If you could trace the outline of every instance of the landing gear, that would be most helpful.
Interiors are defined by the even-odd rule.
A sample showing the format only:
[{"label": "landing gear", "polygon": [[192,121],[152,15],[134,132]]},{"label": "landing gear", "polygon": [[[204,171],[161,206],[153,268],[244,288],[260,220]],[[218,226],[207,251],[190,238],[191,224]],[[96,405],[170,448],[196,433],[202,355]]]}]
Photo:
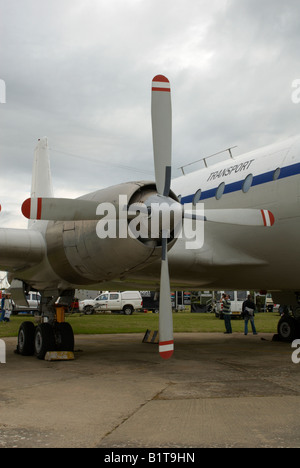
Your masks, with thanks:
[{"label": "landing gear", "polygon": [[34,345],[35,331],[35,327],[33,323],[28,321],[22,323],[19,329],[18,338],[18,342],[17,349],[18,353],[25,356],[29,356],[34,354]]},{"label": "landing gear", "polygon": [[66,322],[61,322],[63,323],[56,323],[55,327],[54,328],[54,333],[56,345],[56,349],[59,351],[69,351],[73,352],[74,350],[74,334],[72,328],[70,324]]},{"label": "landing gear", "polygon": [[273,301],[278,304],[280,304],[279,313],[281,316],[277,327],[278,335],[280,341],[288,342],[292,342],[296,339],[300,338],[300,291],[283,291],[281,292],[276,292],[272,293]]},{"label": "landing gear", "polygon": [[[42,298],[40,309],[40,322],[36,327],[33,322],[23,322],[20,327],[18,335],[17,353],[25,356],[34,355],[39,359],[44,359],[47,352],[52,351],[61,351],[74,352],[74,336],[72,328],[70,324],[64,321],[64,307],[67,306],[72,297],[69,291],[65,297],[61,293],[59,305],[64,306],[59,308],[55,307],[56,298],[50,297]],[[68,299],[66,304],[62,299]]]},{"label": "landing gear", "polygon": [[285,315],[279,320],[278,327],[277,327],[279,338],[280,336],[281,341],[287,342],[291,342],[295,340],[295,339],[299,337],[299,324],[296,319],[291,316]]},{"label": "landing gear", "polygon": [[20,327],[18,337],[17,352],[22,355],[25,356],[35,355],[38,359],[44,359],[47,352],[50,351],[67,351],[74,352],[74,336],[72,328],[69,323],[56,323],[54,326],[49,323],[42,323],[36,326],[31,322],[23,322]]},{"label": "landing gear", "polygon": [[35,356],[39,359],[43,359],[48,351],[55,350],[56,346],[53,328],[49,323],[42,323],[36,327],[35,333],[34,346],[35,351],[34,352]]}]

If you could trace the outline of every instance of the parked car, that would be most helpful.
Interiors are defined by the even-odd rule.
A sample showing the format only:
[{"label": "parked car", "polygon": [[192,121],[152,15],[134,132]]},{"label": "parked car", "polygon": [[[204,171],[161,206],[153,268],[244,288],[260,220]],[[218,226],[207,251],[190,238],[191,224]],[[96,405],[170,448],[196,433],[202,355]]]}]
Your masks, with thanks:
[{"label": "parked car", "polygon": [[127,291],[123,292],[110,292],[104,293],[98,296],[94,299],[90,299],[84,300],[79,302],[79,310],[87,314],[93,314],[94,312],[107,310],[110,311],[122,311],[126,315],[130,315],[136,310],[140,310],[143,305],[142,297],[139,291]]}]

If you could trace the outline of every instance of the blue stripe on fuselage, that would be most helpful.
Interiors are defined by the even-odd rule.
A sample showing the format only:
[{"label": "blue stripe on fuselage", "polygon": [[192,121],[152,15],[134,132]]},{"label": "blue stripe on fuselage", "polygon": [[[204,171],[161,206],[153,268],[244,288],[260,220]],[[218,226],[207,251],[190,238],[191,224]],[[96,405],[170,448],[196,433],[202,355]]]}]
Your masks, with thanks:
[{"label": "blue stripe on fuselage", "polygon": [[[252,187],[268,183],[273,181],[274,170],[267,172],[253,177]],[[282,168],[281,169],[280,175],[278,180],[290,177],[296,175],[300,174],[300,163],[298,163],[293,165]],[[232,183],[225,186],[224,194],[233,193],[242,190],[243,184],[245,179]],[[202,192],[201,196],[200,201],[215,197],[218,186],[217,187]],[[194,194],[182,197],[181,204],[192,203],[194,198]]]}]

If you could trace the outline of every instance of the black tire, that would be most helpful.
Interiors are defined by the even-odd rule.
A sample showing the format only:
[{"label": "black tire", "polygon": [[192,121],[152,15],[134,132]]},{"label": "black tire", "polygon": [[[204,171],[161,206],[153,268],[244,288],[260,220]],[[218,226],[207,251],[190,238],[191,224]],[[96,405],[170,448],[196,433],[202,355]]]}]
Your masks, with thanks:
[{"label": "black tire", "polygon": [[86,315],[90,315],[94,314],[94,309],[92,305],[89,305],[85,306],[83,310]]},{"label": "black tire", "polygon": [[280,320],[277,327],[278,333],[279,336],[281,341],[287,342],[291,342],[295,340],[298,336],[299,335],[297,322],[293,317],[287,316],[283,316]]},{"label": "black tire", "polygon": [[129,305],[127,305],[123,307],[123,311],[124,315],[132,315],[133,311],[133,307]]},{"label": "black tire", "polygon": [[34,355],[34,351],[35,347],[34,348],[35,338],[35,326],[33,322],[27,321],[21,324],[19,329],[18,336],[17,352],[22,355],[25,356],[30,356]]},{"label": "black tire", "polygon": [[74,335],[73,330],[70,324],[66,322],[62,322],[64,323],[57,323],[55,326],[55,331],[54,329],[56,344],[56,349],[59,351],[69,351],[73,352],[74,350]]},{"label": "black tire", "polygon": [[54,331],[52,327],[49,323],[43,323],[38,325],[35,331],[34,348],[34,353],[37,358],[43,360],[45,356],[48,351],[56,351],[57,349],[55,341]]}]

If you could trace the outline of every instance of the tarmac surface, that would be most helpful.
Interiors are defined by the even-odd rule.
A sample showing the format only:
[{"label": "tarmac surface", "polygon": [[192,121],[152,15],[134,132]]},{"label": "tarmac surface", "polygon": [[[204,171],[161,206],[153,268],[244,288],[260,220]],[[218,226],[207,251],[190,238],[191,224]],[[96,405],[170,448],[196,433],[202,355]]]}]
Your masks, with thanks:
[{"label": "tarmac surface", "polygon": [[291,359],[293,350],[290,344],[272,341],[272,335],[264,334],[245,336],[241,334],[225,335],[221,334],[175,334],[175,353],[171,361],[162,361],[158,354],[158,345],[142,343],[143,335],[84,335],[75,337],[75,360],[66,362],[54,362],[40,361],[34,357],[23,357],[14,353],[16,338],[5,338],[6,347],[6,364],[0,364],[0,448],[51,447],[148,448],[260,447],[300,447],[300,364],[294,364]]}]

